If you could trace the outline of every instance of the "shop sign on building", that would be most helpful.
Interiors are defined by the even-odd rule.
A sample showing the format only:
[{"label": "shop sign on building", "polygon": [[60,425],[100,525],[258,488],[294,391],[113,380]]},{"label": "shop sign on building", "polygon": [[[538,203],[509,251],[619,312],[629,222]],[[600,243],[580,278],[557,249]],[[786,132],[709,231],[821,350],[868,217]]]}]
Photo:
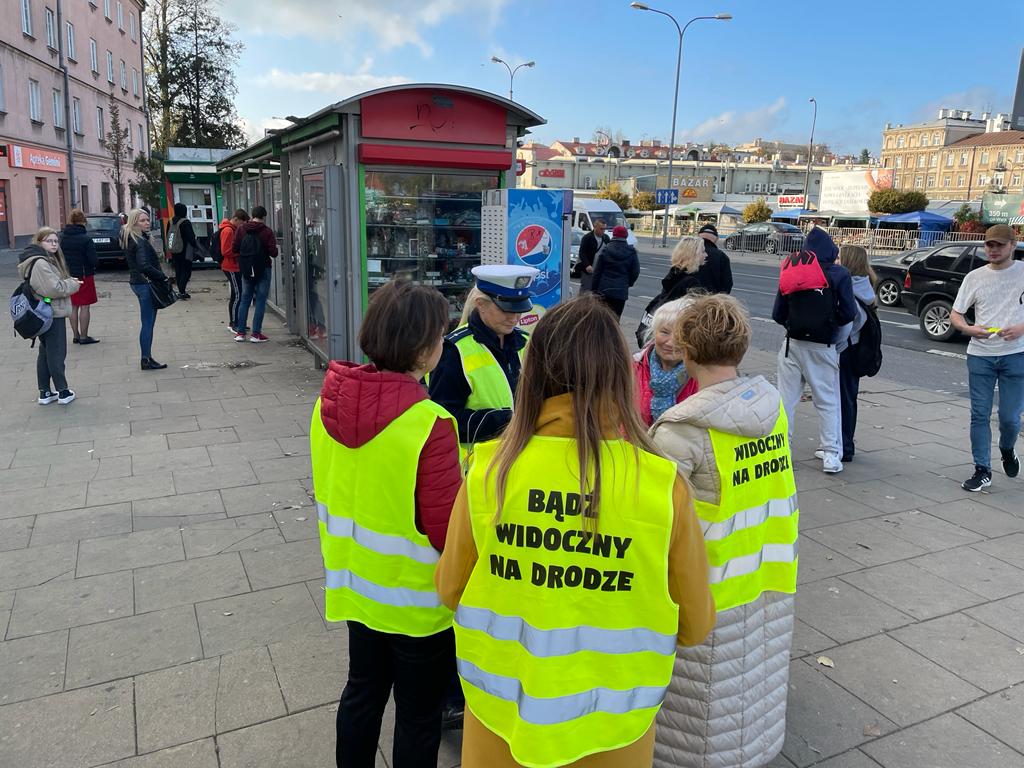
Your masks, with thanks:
[{"label": "shop sign on building", "polygon": [[893,169],[878,168],[869,170],[822,172],[821,191],[818,209],[852,214],[867,212],[870,195],[875,191],[893,188]]},{"label": "shop sign on building", "polygon": [[539,171],[538,176],[550,178],[565,178],[565,169],[559,168],[544,168]]},{"label": "shop sign on building", "polygon": [[66,154],[13,144],[9,144],[7,153],[9,165],[13,167],[46,172],[62,173],[66,172]]},{"label": "shop sign on building", "polygon": [[781,209],[792,208],[804,208],[804,194],[783,194],[778,196],[777,201],[777,207]]},{"label": "shop sign on building", "polygon": [[361,100],[361,129],[363,137],[416,141],[460,143],[504,146],[506,142],[506,110],[500,105],[468,94],[424,88],[415,88],[367,96]]},{"label": "shop sign on building", "polygon": [[677,175],[673,173],[671,184],[661,184],[668,177],[658,176],[658,186],[679,189],[679,197],[694,201],[711,201],[715,179],[709,176]]},{"label": "shop sign on building", "polygon": [[1019,225],[1024,224],[1024,194],[986,192],[983,196],[981,210],[982,223],[987,226],[998,224]]}]

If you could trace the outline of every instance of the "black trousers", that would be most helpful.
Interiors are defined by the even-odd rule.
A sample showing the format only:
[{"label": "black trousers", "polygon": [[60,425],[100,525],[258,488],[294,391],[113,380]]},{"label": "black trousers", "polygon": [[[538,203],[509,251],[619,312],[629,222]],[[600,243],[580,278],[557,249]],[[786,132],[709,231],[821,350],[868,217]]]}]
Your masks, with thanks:
[{"label": "black trousers", "polygon": [[857,423],[859,386],[860,378],[853,371],[853,347],[848,347],[840,355],[840,365],[839,369],[842,447],[842,456],[852,458],[855,451],[854,436]]},{"label": "black trousers", "polygon": [[626,299],[619,299],[603,296],[603,300],[616,314],[620,319],[626,303]]},{"label": "black trousers", "polygon": [[349,678],[341,697],[337,717],[336,763],[339,768],[374,768],[383,714],[393,687],[396,710],[393,756],[391,763],[393,768],[436,768],[441,732],[441,715],[446,691],[454,665],[454,634],[452,629],[421,638],[377,632],[358,622],[349,621]]},{"label": "black trousers", "polygon": [[53,384],[53,391],[58,393],[68,388],[65,372],[65,363],[67,350],[66,317],[54,317],[51,326],[44,334],[37,336],[38,351],[36,368],[38,389],[42,392],[49,390],[51,380]]},{"label": "black trousers", "polygon": [[186,258],[184,251],[182,254],[172,254],[172,262],[174,267],[176,284],[178,293],[185,293],[192,273],[192,261]]}]

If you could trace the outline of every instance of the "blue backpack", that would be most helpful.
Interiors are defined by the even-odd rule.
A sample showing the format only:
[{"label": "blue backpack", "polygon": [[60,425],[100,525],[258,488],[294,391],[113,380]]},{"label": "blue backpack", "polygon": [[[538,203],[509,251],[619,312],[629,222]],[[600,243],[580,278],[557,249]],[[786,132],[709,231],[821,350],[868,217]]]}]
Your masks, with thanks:
[{"label": "blue backpack", "polygon": [[53,317],[52,308],[47,298],[37,298],[31,288],[30,280],[33,269],[40,258],[36,258],[29,266],[25,279],[13,292],[10,299],[10,311],[15,333],[25,339],[31,339],[34,348],[36,338],[49,330],[52,325]]}]

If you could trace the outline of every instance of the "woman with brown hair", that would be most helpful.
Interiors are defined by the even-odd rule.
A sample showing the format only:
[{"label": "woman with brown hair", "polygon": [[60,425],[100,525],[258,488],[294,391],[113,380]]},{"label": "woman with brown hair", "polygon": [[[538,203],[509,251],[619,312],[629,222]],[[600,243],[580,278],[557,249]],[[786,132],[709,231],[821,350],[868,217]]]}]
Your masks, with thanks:
[{"label": "woman with brown hair", "polygon": [[359,332],[359,344],[371,364],[331,361],[310,424],[311,463],[325,573],[325,619],[348,622],[349,673],[337,713],[336,765],[345,768],[372,768],[376,763],[383,714],[393,689],[396,708],[393,766],[436,766],[444,695],[455,670],[451,611],[443,606],[432,581],[439,554],[444,548],[451,507],[462,479],[453,417],[429,398],[420,380],[437,365],[448,320],[448,301],[434,288],[394,280],[373,293]]},{"label": "woman with brown hair", "polygon": [[87,217],[81,209],[75,209],[70,212],[68,222],[60,235],[60,246],[71,275],[81,281],[82,285],[81,289],[72,295],[70,320],[73,336],[73,343],[89,345],[100,341],[88,335],[91,317],[91,306],[98,301],[95,285],[95,276],[98,264],[96,249],[92,239],[87,232]]},{"label": "woman with brown hair", "polygon": [[[44,227],[38,230],[31,243],[22,252],[18,266],[19,274],[22,280],[28,280],[34,294],[44,299],[51,307],[53,319],[49,329],[37,337],[39,343],[36,369],[39,392],[38,404],[46,405],[56,401],[63,405],[72,402],[76,396],[69,388],[65,374],[65,361],[67,352],[66,321],[71,309],[70,297],[78,291],[83,283],[71,276],[60,248],[59,234],[52,228]],[[52,380],[54,389],[49,388]]]},{"label": "woman with brown hair", "polygon": [[867,319],[867,311],[874,311],[875,304],[877,276],[871,266],[867,252],[863,247],[854,245],[842,245],[839,250],[838,262],[849,271],[852,279],[853,291],[857,304],[857,317],[849,326],[849,334],[843,335],[838,345],[842,447],[842,462],[851,462],[855,452],[854,437],[857,423],[859,386],[860,377],[855,370],[854,358],[861,331]]},{"label": "woman with brown hair", "polygon": [[707,560],[686,485],[671,463],[657,454],[635,409],[633,372],[628,349],[614,313],[597,296],[587,294],[551,309],[534,328],[510,424],[500,440],[477,444],[469,474],[455,502],[447,545],[434,579],[444,604],[456,610],[456,653],[466,701],[462,764],[466,768],[503,768],[507,766],[649,766],[654,742],[653,722],[670,678],[677,643],[700,643],[712,627],[714,610],[707,584]]}]

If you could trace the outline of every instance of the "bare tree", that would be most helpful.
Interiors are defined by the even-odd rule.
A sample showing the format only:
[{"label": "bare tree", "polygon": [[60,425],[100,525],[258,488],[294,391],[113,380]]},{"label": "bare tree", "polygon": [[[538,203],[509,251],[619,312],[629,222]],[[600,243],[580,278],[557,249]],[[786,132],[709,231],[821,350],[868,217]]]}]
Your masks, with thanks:
[{"label": "bare tree", "polygon": [[124,211],[125,190],[131,165],[129,161],[132,149],[129,145],[130,137],[130,127],[121,124],[120,117],[120,107],[116,99],[111,94],[108,104],[110,120],[109,129],[104,137],[104,146],[107,154],[111,159],[111,165],[103,171],[114,184],[117,206],[117,211]]}]

